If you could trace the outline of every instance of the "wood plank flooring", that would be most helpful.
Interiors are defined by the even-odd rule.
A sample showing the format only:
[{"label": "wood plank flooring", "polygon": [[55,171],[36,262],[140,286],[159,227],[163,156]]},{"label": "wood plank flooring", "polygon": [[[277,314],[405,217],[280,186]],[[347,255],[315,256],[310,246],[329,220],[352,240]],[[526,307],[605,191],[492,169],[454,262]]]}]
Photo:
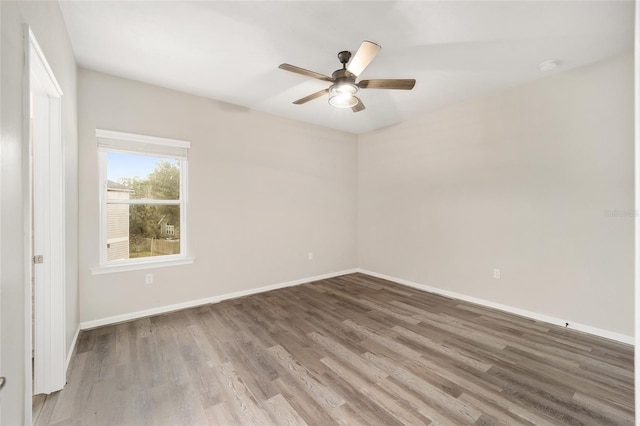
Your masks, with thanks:
[{"label": "wood plank flooring", "polygon": [[420,291],[361,274],[354,274],[82,332],[65,389],[42,400],[33,416],[37,425],[206,425],[267,424],[290,425],[380,425],[384,424],[513,425],[519,424],[620,425],[634,423],[633,347],[498,311]]}]

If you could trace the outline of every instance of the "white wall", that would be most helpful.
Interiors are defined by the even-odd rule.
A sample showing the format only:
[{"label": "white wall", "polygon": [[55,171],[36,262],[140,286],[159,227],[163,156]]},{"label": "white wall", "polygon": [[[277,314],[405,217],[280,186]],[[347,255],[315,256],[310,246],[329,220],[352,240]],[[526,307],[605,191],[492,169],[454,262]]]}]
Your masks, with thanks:
[{"label": "white wall", "polygon": [[[629,54],[552,76],[483,98],[465,102],[359,138],[358,211],[358,255],[361,268],[429,286],[618,333],[633,336],[633,205],[633,57]],[[493,267],[502,269],[502,279],[492,279]],[[616,210],[623,216],[608,217],[606,212]]]},{"label": "white wall", "polygon": [[77,137],[76,78],[76,64],[66,29],[58,4],[54,2],[12,2],[2,1],[0,5],[1,11],[1,163],[0,188],[1,211],[0,220],[1,306],[1,374],[7,377],[7,383],[1,394],[2,401],[0,424],[30,424],[31,399],[24,399],[28,384],[25,379],[30,365],[24,365],[30,343],[25,341],[26,314],[25,310],[24,243],[23,235],[25,215],[22,209],[23,192],[27,190],[23,175],[23,71],[24,67],[23,24],[30,25],[63,91],[63,138],[65,147],[66,187],[66,260],[67,287],[66,296],[67,326],[66,346],[70,351],[74,336],[79,324],[77,266]]},{"label": "white wall", "polygon": [[[82,323],[111,317],[349,269],[356,267],[356,184],[357,138],[353,135],[280,118],[223,103],[154,86],[81,69],[79,73],[80,236],[80,302]],[[89,268],[98,266],[98,169],[95,132],[97,128],[191,141],[189,172],[189,251],[196,259],[195,264],[155,269],[153,285],[144,284],[145,270],[91,276]],[[312,262],[307,259],[308,251],[315,253]]]}]

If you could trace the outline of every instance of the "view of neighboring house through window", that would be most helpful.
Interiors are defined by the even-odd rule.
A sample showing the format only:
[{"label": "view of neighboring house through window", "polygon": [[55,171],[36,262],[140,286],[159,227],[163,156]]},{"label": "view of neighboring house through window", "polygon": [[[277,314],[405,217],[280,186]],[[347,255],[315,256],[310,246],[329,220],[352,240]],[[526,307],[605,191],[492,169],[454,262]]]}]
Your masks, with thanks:
[{"label": "view of neighboring house through window", "polygon": [[[129,206],[125,204],[107,204],[107,260],[129,259],[130,246],[129,219]],[[126,200],[130,198],[130,194],[133,190],[122,184],[109,180],[107,182],[107,200]]]},{"label": "view of neighboring house through window", "polygon": [[186,200],[186,174],[188,142],[97,130],[102,186],[102,208],[101,239],[103,246],[101,253],[103,264],[133,263],[165,258],[172,259],[185,256]]}]

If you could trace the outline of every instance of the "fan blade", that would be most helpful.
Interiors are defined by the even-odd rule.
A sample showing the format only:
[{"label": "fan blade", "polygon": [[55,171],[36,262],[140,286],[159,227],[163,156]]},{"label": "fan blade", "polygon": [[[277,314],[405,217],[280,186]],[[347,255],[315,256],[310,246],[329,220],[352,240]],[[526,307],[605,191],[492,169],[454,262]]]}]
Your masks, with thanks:
[{"label": "fan blade", "polygon": [[415,86],[416,80],[414,79],[374,79],[372,80],[362,80],[357,84],[359,88],[366,89],[386,89],[407,90],[411,90]]},{"label": "fan blade", "polygon": [[293,104],[300,105],[310,101],[324,95],[325,94],[329,92],[329,89],[324,89],[320,91],[319,91],[300,99],[293,102]]},{"label": "fan blade", "polygon": [[357,100],[358,98],[358,104],[352,107],[352,111],[354,112],[358,112],[364,110],[365,108],[365,107],[362,101],[359,97],[356,97]]},{"label": "fan blade", "polygon": [[359,76],[375,57],[381,48],[381,46],[369,41],[363,41],[360,47],[352,59],[347,68],[347,71],[356,76]]},{"label": "fan blade", "polygon": [[309,77],[314,78],[325,81],[332,82],[335,80],[330,77],[313,71],[308,70],[295,66],[288,64],[284,63],[278,66],[280,67],[278,68],[288,71],[303,75]]}]

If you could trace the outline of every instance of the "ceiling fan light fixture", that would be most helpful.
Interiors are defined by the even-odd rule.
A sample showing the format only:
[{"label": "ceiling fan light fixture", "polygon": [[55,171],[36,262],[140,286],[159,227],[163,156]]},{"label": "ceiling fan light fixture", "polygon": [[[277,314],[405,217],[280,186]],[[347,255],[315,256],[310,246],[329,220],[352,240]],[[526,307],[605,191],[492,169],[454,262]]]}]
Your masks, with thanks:
[{"label": "ceiling fan light fixture", "polygon": [[358,88],[355,84],[348,82],[344,82],[340,83],[337,83],[331,86],[329,90],[330,95],[354,95],[358,92]]},{"label": "ceiling fan light fixture", "polygon": [[340,94],[334,95],[329,97],[329,104],[334,107],[341,108],[350,108],[358,104],[358,98],[352,95],[348,94]]},{"label": "ceiling fan light fixture", "polygon": [[342,82],[344,83],[335,84],[330,87],[329,92],[329,105],[340,108],[350,108],[358,104],[358,98],[354,96],[358,92],[358,88],[355,84],[348,82]]}]

